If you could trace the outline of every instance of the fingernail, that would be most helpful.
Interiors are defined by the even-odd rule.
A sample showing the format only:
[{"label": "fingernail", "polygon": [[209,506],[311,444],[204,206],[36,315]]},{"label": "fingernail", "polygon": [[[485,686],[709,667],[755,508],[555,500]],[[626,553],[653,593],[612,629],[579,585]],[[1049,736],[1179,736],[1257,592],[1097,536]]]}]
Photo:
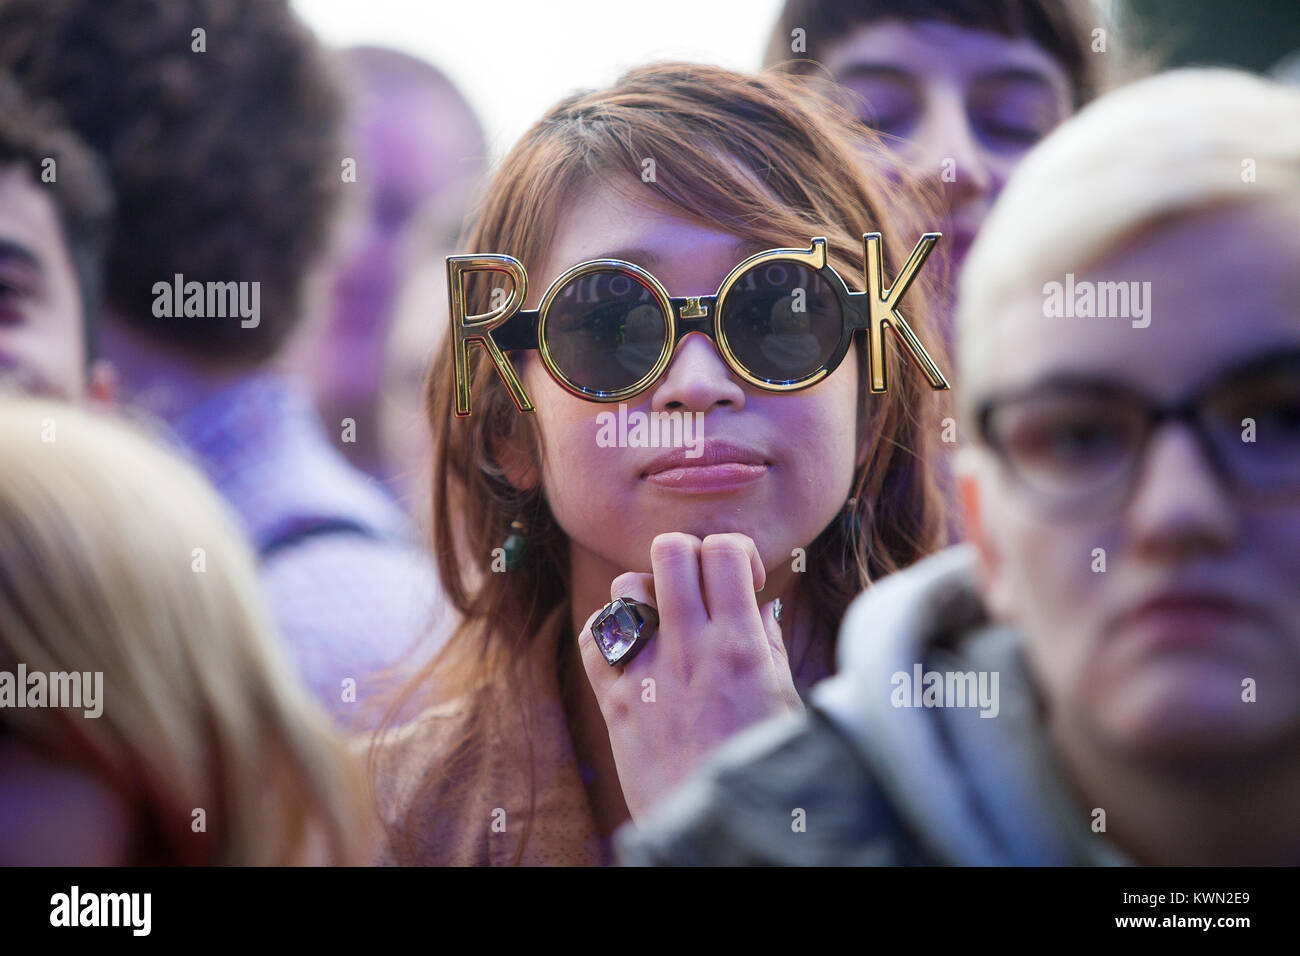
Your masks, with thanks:
[{"label": "fingernail", "polygon": [[773,601],[773,616],[775,621],[779,624],[782,617],[783,606],[779,597]]}]

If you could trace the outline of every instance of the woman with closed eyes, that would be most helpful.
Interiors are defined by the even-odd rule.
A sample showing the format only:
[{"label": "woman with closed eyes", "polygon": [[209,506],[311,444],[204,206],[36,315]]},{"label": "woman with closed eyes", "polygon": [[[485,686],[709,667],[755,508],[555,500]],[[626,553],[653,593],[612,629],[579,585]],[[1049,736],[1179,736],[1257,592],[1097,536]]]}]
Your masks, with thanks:
[{"label": "woman with closed eyes", "polygon": [[[1114,66],[1126,55],[1113,28],[1084,0],[787,0],[773,29],[764,62],[796,73],[825,72],[862,124],[879,133],[894,158],[937,191],[947,212],[939,225],[947,240],[936,253],[950,277],[948,300],[971,243],[1011,173],[1036,143],[1098,94],[1122,72]],[[945,308],[945,329],[951,330],[951,304]]]}]

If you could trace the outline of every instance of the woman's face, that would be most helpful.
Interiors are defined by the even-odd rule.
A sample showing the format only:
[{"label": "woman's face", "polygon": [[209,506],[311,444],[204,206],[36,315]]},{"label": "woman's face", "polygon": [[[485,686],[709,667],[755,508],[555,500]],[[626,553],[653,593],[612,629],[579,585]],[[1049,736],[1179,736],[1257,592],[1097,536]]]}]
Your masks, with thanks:
[{"label": "woman's face", "polygon": [[[1281,499],[1231,489],[1186,424],[1167,423],[1152,432],[1127,498],[1100,512],[1079,507],[1055,518],[1039,511],[1007,469],[982,453],[977,495],[989,603],[999,616],[1017,623],[1059,727],[1130,759],[1203,759],[1212,752],[1235,754],[1296,740],[1300,722],[1300,496]],[[1146,318],[1135,325],[1129,318],[1047,318],[1037,282],[1027,282],[1023,302],[1009,302],[989,325],[991,362],[967,376],[976,400],[1057,380],[1113,382],[1170,405],[1186,401],[1232,370],[1300,348],[1300,241],[1294,228],[1296,211],[1238,206],[1182,219],[1139,237],[1074,277],[1076,291],[1102,281],[1148,282]],[[1253,462],[1293,462],[1299,439],[1293,380],[1284,370],[1272,377],[1244,374],[1233,399],[1222,401],[1212,423],[1225,458]],[[1063,459],[1078,475],[1107,437],[1079,415],[1083,406],[1041,397],[1006,419],[1003,434],[1037,460]],[[1246,418],[1255,421],[1254,445]]]},{"label": "woman's face", "polygon": [[[545,448],[542,481],[551,509],[571,541],[575,564],[597,562],[611,577],[626,570],[650,572],[650,544],[657,534],[674,530],[702,537],[712,533],[739,532],[752,537],[772,580],[791,568],[792,549],[806,547],[835,517],[850,494],[856,456],[855,438],[858,368],[852,357],[817,385],[797,393],[777,394],[754,389],[731,373],[706,335],[691,333],[682,339],[665,373],[652,387],[626,402],[629,425],[641,414],[679,412],[702,429],[702,447],[604,447],[613,431],[597,416],[619,416],[619,403],[594,403],[573,396],[552,379],[535,351],[526,353],[519,373],[533,401]],[[530,278],[529,308],[536,308],[550,282],[575,264],[597,258],[622,258],[650,271],[673,296],[713,295],[736,264],[758,250],[727,233],[703,228],[650,204],[627,198],[642,183],[630,177],[622,189],[603,186],[580,190],[561,221],[544,268]]]},{"label": "woman's face", "polygon": [[953,274],[960,267],[975,235],[1009,175],[1028,150],[1071,113],[1072,87],[1063,67],[1032,41],[935,22],[906,23],[887,19],[860,26],[827,51],[824,62],[837,83],[850,94],[850,105],[867,125],[883,134],[886,143],[919,177],[938,186],[949,210],[942,228],[945,238],[937,251],[948,258]]}]

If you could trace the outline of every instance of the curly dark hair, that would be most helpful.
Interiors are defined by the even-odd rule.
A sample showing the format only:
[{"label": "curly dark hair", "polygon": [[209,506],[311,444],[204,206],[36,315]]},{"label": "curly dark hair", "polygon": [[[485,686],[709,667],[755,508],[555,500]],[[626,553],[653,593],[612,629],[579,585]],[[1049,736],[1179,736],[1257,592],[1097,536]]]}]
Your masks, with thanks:
[{"label": "curly dark hair", "polygon": [[[112,201],[107,179],[96,157],[78,138],[58,125],[54,110],[31,101],[13,78],[0,72],[0,169],[15,168],[25,170],[33,182],[39,183],[53,202],[79,289],[85,333],[85,353],[88,365],[96,354],[95,322],[98,310],[104,251],[111,225]],[[48,182],[43,176],[46,160],[54,160],[54,177]]]},{"label": "curly dark hair", "polygon": [[[344,104],[323,50],[283,0],[0,0],[0,69],[9,69],[33,96],[58,104],[68,124],[103,158],[119,203],[119,217],[106,262],[106,303],[125,319],[159,338],[213,358],[253,364],[274,354],[301,316],[303,279],[325,246],[342,182],[338,138]],[[199,282],[259,281],[262,321],[253,328],[209,318],[154,317],[154,283],[171,282],[177,273]]]}]

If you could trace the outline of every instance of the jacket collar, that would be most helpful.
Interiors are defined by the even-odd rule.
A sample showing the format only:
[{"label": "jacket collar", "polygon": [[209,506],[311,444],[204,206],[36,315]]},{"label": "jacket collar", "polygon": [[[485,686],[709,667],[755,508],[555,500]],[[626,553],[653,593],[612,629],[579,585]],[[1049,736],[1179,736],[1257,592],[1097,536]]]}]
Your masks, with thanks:
[{"label": "jacket collar", "polygon": [[[814,690],[813,704],[846,733],[910,828],[938,859],[962,865],[1028,865],[1113,864],[1126,862],[1118,850],[1089,829],[1091,817],[1077,806],[1044,727],[1035,690],[1015,630],[990,623],[975,586],[975,551],[970,544],[948,549],[882,581],[856,600],[845,617],[839,643],[840,673]],[[899,707],[896,688],[917,671],[972,672],[997,675],[998,716],[986,720],[976,707]]]}]

